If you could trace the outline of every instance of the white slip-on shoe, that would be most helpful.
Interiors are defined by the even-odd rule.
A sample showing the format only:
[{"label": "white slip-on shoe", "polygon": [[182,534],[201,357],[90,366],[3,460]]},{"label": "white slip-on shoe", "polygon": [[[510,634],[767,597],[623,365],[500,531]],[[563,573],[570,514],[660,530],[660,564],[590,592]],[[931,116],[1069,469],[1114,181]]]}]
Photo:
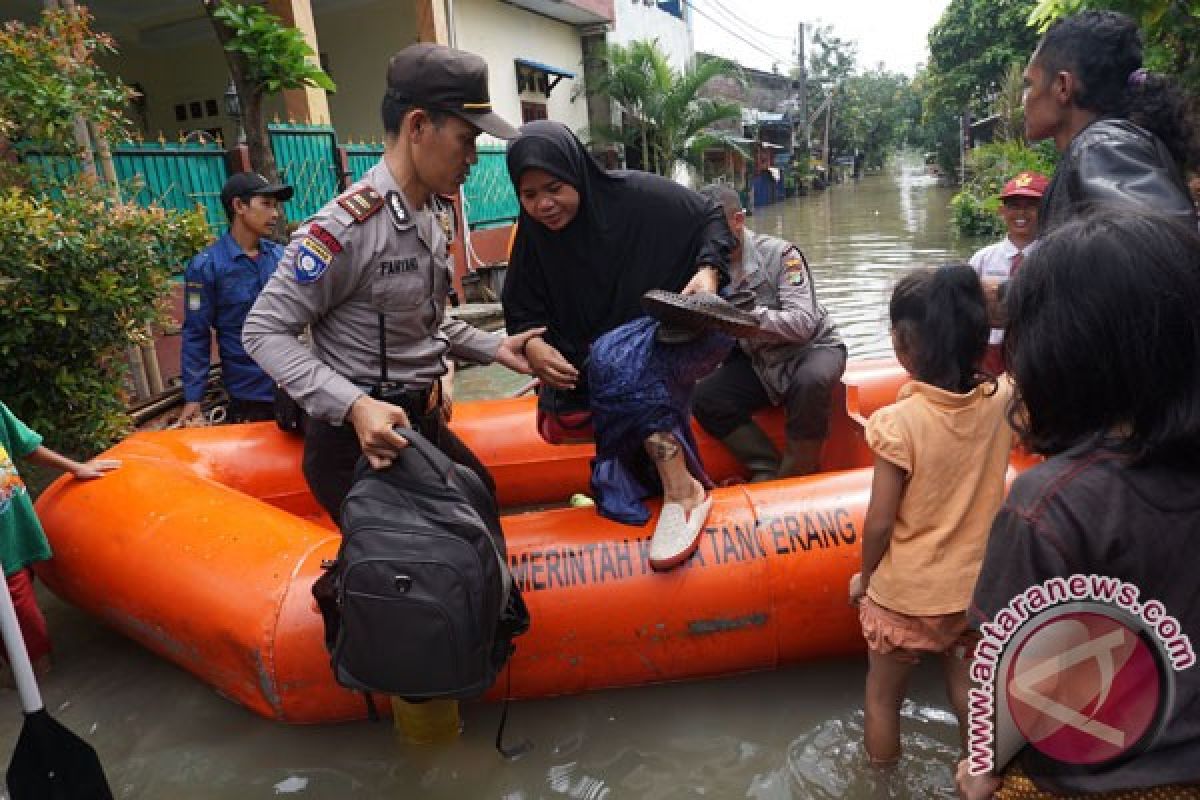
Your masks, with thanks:
[{"label": "white slip-on shoe", "polygon": [[685,514],[682,505],[675,503],[664,503],[651,543],[648,559],[651,568],[657,571],[665,571],[680,565],[690,558],[698,547],[701,533],[712,506],[712,499],[710,495],[689,514]]}]

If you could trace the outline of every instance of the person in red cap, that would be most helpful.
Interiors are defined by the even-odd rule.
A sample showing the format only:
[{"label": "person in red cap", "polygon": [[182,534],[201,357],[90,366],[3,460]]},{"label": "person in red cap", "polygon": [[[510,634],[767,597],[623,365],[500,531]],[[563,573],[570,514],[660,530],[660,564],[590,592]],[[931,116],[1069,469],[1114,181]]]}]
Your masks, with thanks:
[{"label": "person in red cap", "polygon": [[[1001,205],[998,212],[1008,232],[1004,239],[977,251],[969,262],[979,275],[983,283],[993,325],[1003,325],[1002,315],[999,310],[999,287],[1006,283],[1036,242],[1039,229],[1039,206],[1049,182],[1041,173],[1023,170],[1006,183],[1000,195]],[[1002,327],[994,327],[991,331],[988,350],[982,365],[985,370],[994,375],[1005,370],[1002,347],[1003,333]]]}]

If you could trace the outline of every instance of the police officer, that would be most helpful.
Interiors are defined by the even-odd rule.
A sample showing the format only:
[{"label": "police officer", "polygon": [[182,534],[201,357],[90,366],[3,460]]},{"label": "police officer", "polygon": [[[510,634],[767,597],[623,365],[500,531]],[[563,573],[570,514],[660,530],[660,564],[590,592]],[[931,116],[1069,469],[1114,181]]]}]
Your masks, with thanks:
[{"label": "police officer", "polygon": [[262,176],[249,171],[232,175],[221,189],[220,198],[230,223],[229,231],[193,259],[185,271],[185,315],[182,332],[181,369],[185,403],[180,419],[186,424],[204,423],[201,405],[205,392],[210,364],[212,334],[215,330],[222,369],[222,381],[229,397],[228,418],[232,423],[273,419],[274,382],[247,354],[242,345],[242,330],[247,314],[282,257],[283,247],[268,238],[279,219],[280,205],[292,197],[293,188],[279,184],[271,184]]},{"label": "police officer", "polygon": [[[360,453],[377,469],[387,467],[406,442],[393,428],[414,426],[454,460],[475,470],[490,488],[494,486],[485,468],[445,424],[438,397],[445,353],[483,363],[495,361],[528,375],[524,346],[535,330],[511,337],[485,332],[445,315],[453,271],[448,247],[454,233],[452,208],[438,196],[456,193],[476,160],[475,140],[481,130],[499,138],[514,138],[516,130],[490,110],[486,63],[477,55],[423,42],[403,49],[390,60],[382,109],[386,145],[382,159],[350,188],[297,229],[278,268],[249,315],[243,335],[247,351],[311,416],[305,433],[304,474],[315,497],[336,520]],[[311,351],[295,339],[305,326],[311,326]]]},{"label": "police officer", "polygon": [[[834,322],[817,300],[809,268],[798,248],[786,240],[755,233],[745,227],[745,214],[737,193],[724,184],[704,187],[700,192],[724,208],[728,225],[739,242],[731,257],[730,291],[753,295],[754,314],[759,318],[759,337],[740,341],[724,364],[697,385],[693,413],[703,429],[721,440],[749,471],[752,481],[806,474],[817,471],[821,447],[828,434],[832,390],[843,373],[848,355]],[[782,456],[765,433],[751,420],[750,412],[769,405],[785,406],[786,449]]]}]

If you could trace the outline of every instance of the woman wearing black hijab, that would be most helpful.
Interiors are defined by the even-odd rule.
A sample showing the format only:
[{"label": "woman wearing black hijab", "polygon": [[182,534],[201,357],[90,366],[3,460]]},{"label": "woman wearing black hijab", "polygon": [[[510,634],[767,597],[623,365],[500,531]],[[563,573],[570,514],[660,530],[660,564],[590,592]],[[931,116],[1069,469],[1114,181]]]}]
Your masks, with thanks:
[{"label": "woman wearing black hijab", "polygon": [[[588,392],[584,378],[591,345],[601,336],[643,315],[641,299],[646,290],[659,289],[686,293],[715,292],[728,276],[729,255],[735,245],[721,209],[701,195],[662,177],[646,173],[603,170],[566,126],[548,120],[526,123],[508,149],[507,166],[522,207],[502,298],[509,335],[544,326],[547,332],[530,340],[524,352],[544,387],[539,403],[539,428],[547,439],[556,443],[571,438],[562,424],[572,410],[586,418]],[[663,431],[648,436],[644,443],[663,485],[664,506],[655,538],[663,546],[652,548],[651,563],[661,569],[683,562],[691,553],[709,506],[704,483],[687,470],[689,437]],[[668,540],[673,537],[692,537],[680,546]]]}]

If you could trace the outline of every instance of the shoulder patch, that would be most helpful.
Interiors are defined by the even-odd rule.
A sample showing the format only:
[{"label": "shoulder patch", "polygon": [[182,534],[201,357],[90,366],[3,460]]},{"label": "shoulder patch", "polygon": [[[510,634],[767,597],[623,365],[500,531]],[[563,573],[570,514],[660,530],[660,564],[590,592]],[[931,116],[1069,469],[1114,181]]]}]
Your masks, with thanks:
[{"label": "shoulder patch", "polygon": [[314,222],[309,225],[307,238],[315,239],[323,245],[330,253],[335,255],[343,251],[343,247],[340,241],[332,234],[319,224]]},{"label": "shoulder patch", "polygon": [[803,285],[807,279],[807,270],[805,262],[799,251],[794,248],[785,252],[782,262],[784,270],[784,277],[788,284],[794,286]]},{"label": "shoulder patch", "polygon": [[323,243],[310,235],[305,237],[299,245],[294,262],[294,274],[298,283],[304,284],[313,283],[322,277],[327,270],[333,255]]},{"label": "shoulder patch", "polygon": [[356,222],[360,223],[369,218],[383,207],[384,199],[375,189],[369,186],[365,186],[340,196],[337,200],[338,205],[350,214]]}]

